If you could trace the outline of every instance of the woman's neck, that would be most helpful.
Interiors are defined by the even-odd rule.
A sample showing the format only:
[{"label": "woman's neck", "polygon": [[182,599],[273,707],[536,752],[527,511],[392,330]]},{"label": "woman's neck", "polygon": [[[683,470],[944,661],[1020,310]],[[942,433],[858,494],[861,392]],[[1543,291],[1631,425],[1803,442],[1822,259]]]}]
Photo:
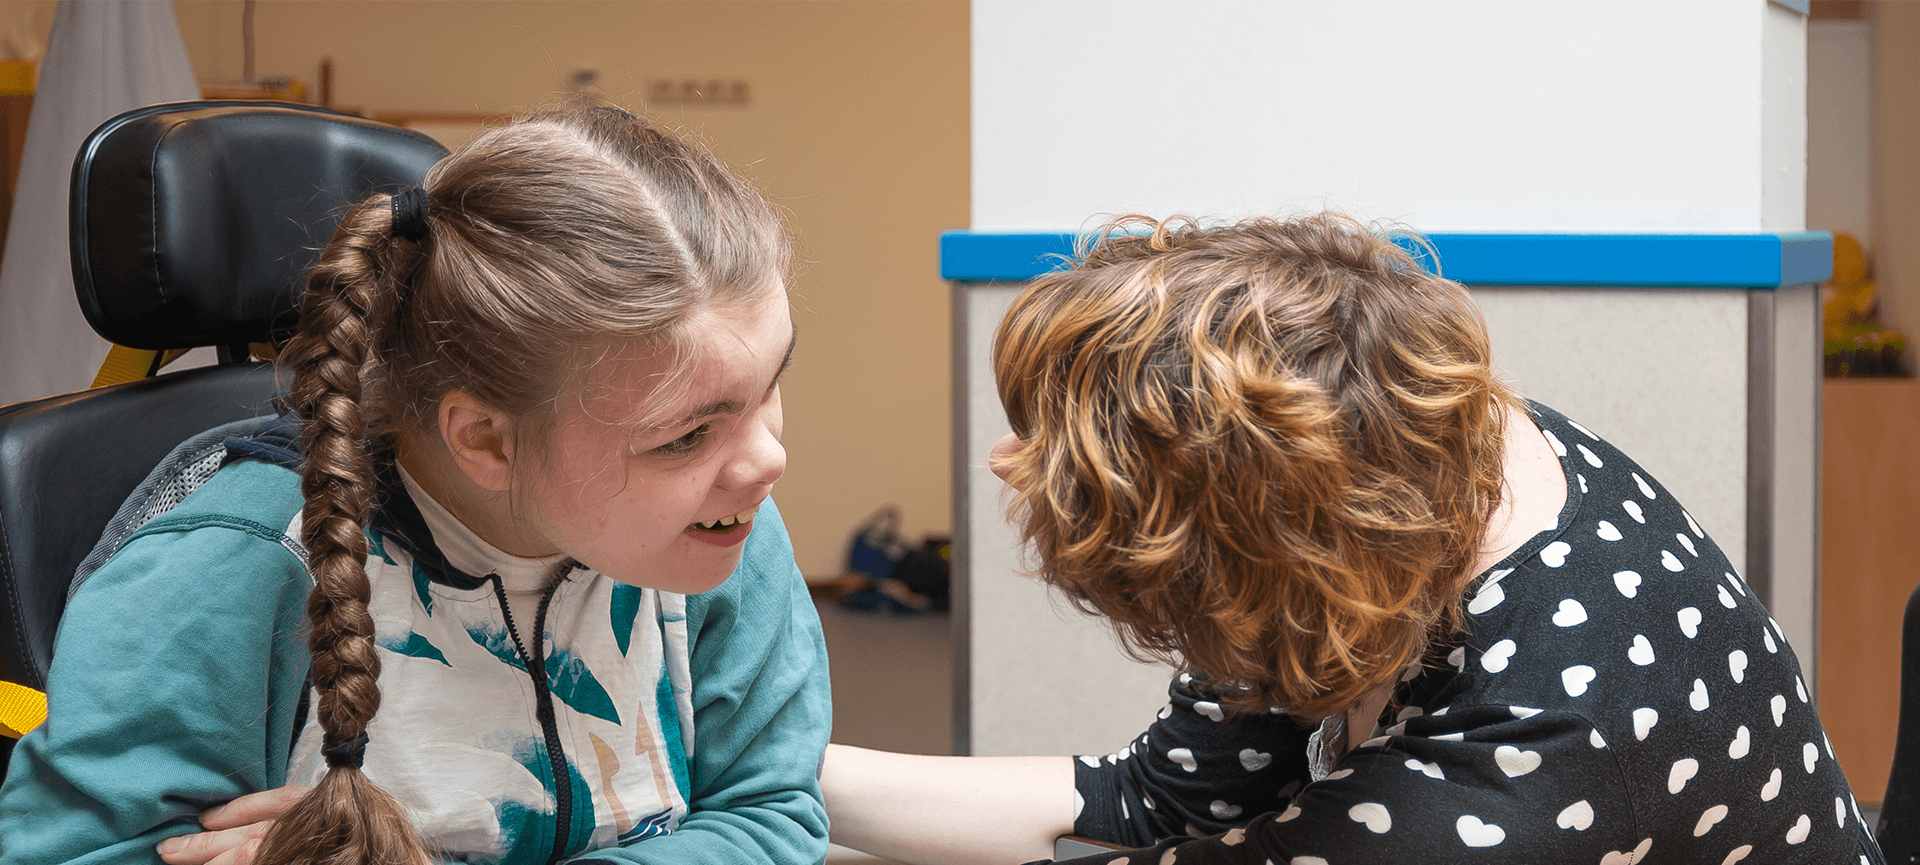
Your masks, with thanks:
[{"label": "woman's neck", "polygon": [[1503,467],[1502,496],[1488,523],[1479,554],[1471,567],[1471,575],[1481,574],[1513,553],[1539,532],[1555,525],[1567,498],[1566,476],[1559,459],[1528,411],[1516,406],[1508,408],[1503,447]]}]

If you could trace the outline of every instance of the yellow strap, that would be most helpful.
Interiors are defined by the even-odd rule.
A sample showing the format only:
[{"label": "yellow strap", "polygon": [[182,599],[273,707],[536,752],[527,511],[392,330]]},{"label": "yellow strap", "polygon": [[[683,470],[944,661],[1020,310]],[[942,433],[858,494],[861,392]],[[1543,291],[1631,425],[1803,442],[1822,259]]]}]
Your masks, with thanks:
[{"label": "yellow strap", "polygon": [[44,722],[47,712],[46,695],[37,690],[9,682],[0,682],[0,733],[11,738],[19,738]]},{"label": "yellow strap", "polygon": [[146,378],[157,374],[161,368],[187,353],[190,349],[181,348],[161,351],[136,349],[114,344],[90,387],[98,387]]},{"label": "yellow strap", "polygon": [[158,351],[137,349],[114,344],[92,383],[91,388],[132,381],[148,377],[157,368],[156,359]]}]

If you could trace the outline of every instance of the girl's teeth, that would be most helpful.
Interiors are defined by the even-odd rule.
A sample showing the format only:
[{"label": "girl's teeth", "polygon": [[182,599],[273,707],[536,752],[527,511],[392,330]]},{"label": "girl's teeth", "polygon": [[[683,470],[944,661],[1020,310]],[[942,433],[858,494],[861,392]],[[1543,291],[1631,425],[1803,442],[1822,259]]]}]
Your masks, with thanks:
[{"label": "girl's teeth", "polygon": [[723,518],[709,523],[695,523],[696,527],[708,530],[717,530],[733,526],[743,522],[750,521],[757,511],[757,504],[756,506],[732,516]]}]

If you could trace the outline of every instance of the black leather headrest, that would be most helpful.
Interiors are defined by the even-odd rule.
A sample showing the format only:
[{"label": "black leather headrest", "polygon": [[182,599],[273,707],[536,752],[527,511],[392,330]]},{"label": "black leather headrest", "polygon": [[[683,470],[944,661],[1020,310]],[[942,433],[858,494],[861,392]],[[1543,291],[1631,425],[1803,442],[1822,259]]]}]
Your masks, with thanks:
[{"label": "black leather headrest", "polygon": [[376,191],[389,192],[418,182],[447,151],[419,133],[309,106],[277,102],[209,101],[160,104],[128,112],[103,123],[83,143],[73,169],[70,230],[75,289],[87,320],[97,333],[115,343],[147,350],[270,341],[293,330],[306,274],[349,206]]}]

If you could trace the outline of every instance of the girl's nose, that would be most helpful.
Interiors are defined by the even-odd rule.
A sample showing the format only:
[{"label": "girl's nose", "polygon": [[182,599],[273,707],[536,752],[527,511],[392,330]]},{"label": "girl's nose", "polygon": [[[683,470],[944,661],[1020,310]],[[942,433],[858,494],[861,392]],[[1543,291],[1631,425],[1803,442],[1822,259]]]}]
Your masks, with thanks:
[{"label": "girl's nose", "polygon": [[770,486],[783,475],[786,464],[786,451],[779,438],[777,428],[755,423],[745,434],[745,439],[721,474],[718,484],[727,489],[742,489],[757,485]]}]

